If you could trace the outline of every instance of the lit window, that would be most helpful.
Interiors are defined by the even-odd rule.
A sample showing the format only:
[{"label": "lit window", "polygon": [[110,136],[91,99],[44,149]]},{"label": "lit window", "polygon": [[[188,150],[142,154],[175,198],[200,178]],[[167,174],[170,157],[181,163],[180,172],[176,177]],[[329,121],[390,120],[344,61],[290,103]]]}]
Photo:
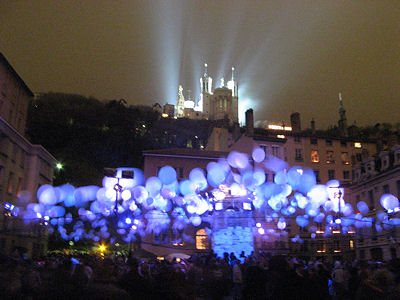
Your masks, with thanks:
[{"label": "lit window", "polygon": [[16,191],[18,195],[22,190],[22,179],[20,176],[18,179],[17,187]]},{"label": "lit window", "polygon": [[342,163],[346,165],[349,165],[350,164],[349,155],[348,157],[348,152],[342,152],[341,155]]},{"label": "lit window", "polygon": [[326,158],[326,163],[331,164],[329,163],[333,163],[335,162],[333,156],[334,152],[332,151],[327,151]]},{"label": "lit window", "polygon": [[10,194],[12,194],[14,190],[14,178],[15,176],[13,172],[10,172],[8,180],[7,188],[7,192]]},{"label": "lit window", "polygon": [[196,249],[201,250],[205,250],[209,249],[209,239],[205,229],[199,229],[196,233]]},{"label": "lit window", "polygon": [[354,247],[354,242],[355,241],[351,240],[349,242],[350,249],[352,249],[353,251]]},{"label": "lit window", "polygon": [[277,138],[284,139],[285,139],[285,135],[277,135]]},{"label": "lit window", "polygon": [[360,142],[355,142],[354,145],[355,148],[362,148],[362,146]]},{"label": "lit window", "polygon": [[317,163],[320,162],[319,154],[317,150],[312,150],[311,153],[311,162]]}]

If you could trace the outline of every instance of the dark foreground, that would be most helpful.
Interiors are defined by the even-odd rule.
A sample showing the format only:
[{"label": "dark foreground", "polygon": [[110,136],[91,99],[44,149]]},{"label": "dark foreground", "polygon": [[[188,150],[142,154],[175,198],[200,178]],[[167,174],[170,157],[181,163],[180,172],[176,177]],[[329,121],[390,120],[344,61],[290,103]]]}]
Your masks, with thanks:
[{"label": "dark foreground", "polygon": [[75,257],[64,255],[50,256],[38,261],[34,261],[2,256],[0,263],[0,274],[1,278],[0,297],[4,299],[253,299],[400,299],[400,264],[396,260],[389,263],[363,262],[337,262],[333,265],[321,260],[307,262],[293,258],[259,253],[239,260],[233,255],[226,254],[224,258],[218,258],[213,255],[205,256],[194,256],[186,260],[161,261],[153,260],[145,262],[132,258],[116,257],[112,258],[86,255]]}]

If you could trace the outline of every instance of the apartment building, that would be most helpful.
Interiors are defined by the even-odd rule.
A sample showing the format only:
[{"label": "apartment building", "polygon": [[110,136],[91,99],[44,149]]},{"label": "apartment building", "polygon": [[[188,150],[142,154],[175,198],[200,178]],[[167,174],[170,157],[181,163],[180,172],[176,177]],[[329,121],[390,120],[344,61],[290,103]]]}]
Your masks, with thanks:
[{"label": "apartment building", "polygon": [[25,224],[18,216],[19,207],[36,201],[36,192],[39,186],[46,184],[52,184],[53,176],[53,169],[57,160],[41,146],[32,144],[25,138],[25,127],[29,103],[34,97],[33,93],[3,55],[0,52],[0,199],[1,205],[0,228],[0,251],[4,253],[11,253],[16,250],[30,257],[37,257],[43,255],[47,246],[46,232],[41,219],[39,218],[29,225]]}]

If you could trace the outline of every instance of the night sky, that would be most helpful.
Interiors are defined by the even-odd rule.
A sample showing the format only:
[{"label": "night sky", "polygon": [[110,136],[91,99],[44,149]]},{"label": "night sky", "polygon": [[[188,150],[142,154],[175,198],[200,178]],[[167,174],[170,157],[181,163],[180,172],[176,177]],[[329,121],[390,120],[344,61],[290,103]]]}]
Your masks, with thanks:
[{"label": "night sky", "polygon": [[207,61],[214,85],[219,83],[221,76],[229,80],[231,66],[235,66],[239,83],[240,119],[243,120],[245,108],[254,108],[256,120],[283,121],[288,122],[290,113],[297,111],[301,114],[303,128],[308,127],[313,116],[319,129],[338,122],[338,93],[341,92],[347,113],[348,124],[373,125],[379,122],[400,122],[400,1],[227,1],[204,0],[190,1],[43,1],[2,0],[0,4],[0,49],[33,92],[64,92],[96,97],[100,100],[125,98],[129,104],[175,103],[178,85],[182,84],[185,90],[190,89],[197,100],[203,65]]}]

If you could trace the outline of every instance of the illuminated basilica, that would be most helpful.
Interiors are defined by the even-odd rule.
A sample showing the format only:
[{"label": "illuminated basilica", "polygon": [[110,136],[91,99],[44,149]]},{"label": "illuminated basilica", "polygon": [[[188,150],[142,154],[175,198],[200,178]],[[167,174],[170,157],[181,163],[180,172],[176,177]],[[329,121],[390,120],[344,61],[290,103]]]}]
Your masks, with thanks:
[{"label": "illuminated basilica", "polygon": [[238,84],[234,76],[235,67],[232,67],[232,74],[231,78],[225,86],[224,78],[221,79],[219,88],[212,89],[212,78],[207,71],[207,63],[204,66],[204,73],[200,80],[201,90],[199,99],[196,104],[189,93],[187,99],[184,98],[183,91],[183,87],[179,85],[176,107],[176,117],[181,118],[183,117],[191,119],[206,119],[211,120],[228,119],[232,123],[238,123]]}]

